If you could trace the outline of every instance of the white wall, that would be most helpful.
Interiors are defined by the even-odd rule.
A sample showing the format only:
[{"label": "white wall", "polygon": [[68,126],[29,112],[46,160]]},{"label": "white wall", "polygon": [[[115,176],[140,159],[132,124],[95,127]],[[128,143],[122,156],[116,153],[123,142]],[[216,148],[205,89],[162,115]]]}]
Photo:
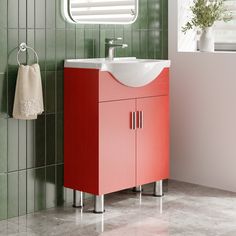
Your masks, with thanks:
[{"label": "white wall", "polygon": [[169,57],[172,61],[171,72],[171,178],[174,179],[227,190],[236,191],[236,53],[208,53],[186,52],[178,52],[177,47],[178,43],[177,41],[178,29],[177,21],[178,17],[177,12],[178,7],[177,0],[169,0]]}]

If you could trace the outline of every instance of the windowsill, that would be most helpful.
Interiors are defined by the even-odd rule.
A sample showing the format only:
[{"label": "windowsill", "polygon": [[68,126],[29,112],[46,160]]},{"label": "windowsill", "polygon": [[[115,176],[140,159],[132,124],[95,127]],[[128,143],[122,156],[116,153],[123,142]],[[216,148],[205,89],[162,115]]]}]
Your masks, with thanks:
[{"label": "windowsill", "polygon": [[[177,52],[190,53],[197,53],[214,54],[235,54],[236,52],[236,43],[215,43],[215,51],[213,52],[200,52],[199,50],[193,51],[195,50],[191,51],[179,51]],[[197,44],[197,49],[199,49],[198,42]]]},{"label": "windowsill", "polygon": [[213,52],[207,52],[193,51],[178,51],[178,53],[188,53],[203,54],[236,54],[236,51],[225,51],[217,50]]}]

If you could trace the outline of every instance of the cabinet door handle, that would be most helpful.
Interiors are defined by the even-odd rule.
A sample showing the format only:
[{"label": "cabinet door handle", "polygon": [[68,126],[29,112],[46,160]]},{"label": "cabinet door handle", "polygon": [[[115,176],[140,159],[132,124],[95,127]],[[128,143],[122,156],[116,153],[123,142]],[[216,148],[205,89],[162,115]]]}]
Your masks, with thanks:
[{"label": "cabinet door handle", "polygon": [[131,129],[134,130],[136,129],[136,112],[132,112],[131,115],[132,113],[131,118]]},{"label": "cabinet door handle", "polygon": [[144,112],[142,111],[140,111],[138,112],[139,116],[139,128],[142,129],[143,129],[143,127],[144,119],[143,121],[144,116]]}]

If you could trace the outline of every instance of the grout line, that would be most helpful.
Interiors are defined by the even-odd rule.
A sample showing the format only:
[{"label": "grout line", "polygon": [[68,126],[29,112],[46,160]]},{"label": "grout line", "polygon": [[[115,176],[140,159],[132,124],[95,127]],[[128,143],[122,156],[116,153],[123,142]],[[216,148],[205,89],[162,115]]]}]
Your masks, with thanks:
[{"label": "grout line", "polygon": [[[19,150],[20,152],[19,143],[19,132],[20,126],[19,128],[20,122],[21,121],[17,120],[17,124],[18,128],[17,126],[18,134],[17,133],[18,137],[18,141],[17,139],[18,144],[18,148],[17,146],[18,152],[17,154],[18,158],[18,165],[17,176],[18,186],[17,190],[18,194],[17,199],[18,197],[18,209],[17,216],[19,216],[19,206],[20,208],[19,204],[20,206],[19,201],[20,203],[19,194],[19,154],[20,156]],[[20,35],[19,28],[20,22],[19,24],[20,19],[19,17],[20,13],[19,8],[19,0],[18,1],[18,44],[19,46]]]},{"label": "grout line", "polygon": [[[67,52],[66,48],[67,44],[67,36],[66,31],[67,27],[66,29],[67,25],[67,24],[66,22],[65,29],[65,58],[67,58]],[[64,198],[66,202],[67,200],[67,188],[63,188],[65,189],[65,197]]]},{"label": "grout line", "polygon": [[[44,166],[34,167],[22,169],[19,171],[37,170],[39,169],[46,168],[56,166],[60,166],[65,164],[63,162],[59,162],[61,163],[53,164],[46,165]],[[5,172],[1,172],[0,174],[8,174],[17,172],[19,170],[15,170],[13,171]]]},{"label": "grout line", "polygon": [[[34,139],[34,166],[36,166],[36,121],[32,121],[34,122],[34,137],[33,135]],[[36,32],[35,28],[36,24],[36,16],[35,11],[36,13],[36,6],[35,8],[36,2],[36,0],[34,0],[34,46],[35,48],[36,40]],[[34,202],[33,207],[33,211],[36,211],[35,206],[35,188],[36,180],[35,175],[36,177],[36,173],[34,170],[34,190],[33,188],[34,194],[33,192],[34,196],[33,200]]]},{"label": "grout line", "polygon": [[[54,74],[55,78],[55,165],[57,162],[57,146],[58,142],[57,137],[57,116],[58,118],[57,109],[57,94],[58,96],[57,91],[57,77],[56,64],[54,64],[55,68],[55,76]],[[55,166],[55,171],[54,175],[55,179],[55,206],[59,205],[58,204],[57,191],[57,166]],[[55,4],[55,26],[56,24],[56,11],[57,7],[56,6],[56,1]],[[55,47],[54,57],[56,61],[56,45]],[[56,40],[56,35],[55,37],[55,42]],[[55,32],[56,34],[56,31]]]},{"label": "grout line", "polygon": [[[46,0],[44,0],[45,14],[45,21],[44,38],[45,42],[44,49],[45,50],[44,57],[44,67],[45,85],[45,95],[44,97],[46,105],[47,105],[47,95],[46,97],[47,91],[47,76],[46,69],[47,63],[46,65],[47,53],[47,49],[46,47],[47,43],[46,39],[47,33],[46,27],[47,17],[46,4]],[[47,129],[47,120],[46,111],[44,115],[45,125],[45,167],[47,163]],[[47,168],[45,168],[44,185],[44,191],[45,195],[44,202],[44,208],[46,208],[47,204],[46,195],[47,197],[47,190],[46,186],[47,178]],[[45,111],[47,109],[44,103],[44,107]]]},{"label": "grout line", "polygon": [[[28,165],[28,127],[29,121],[26,121],[26,169]],[[28,45],[28,1],[30,0],[26,0],[26,42]],[[28,186],[27,169],[25,170],[26,172],[26,181],[25,179],[26,187],[26,197],[25,195],[26,203],[26,207],[25,211],[27,214],[28,210],[28,203],[27,205],[28,199]],[[26,55],[26,62],[28,65],[28,55]]]}]

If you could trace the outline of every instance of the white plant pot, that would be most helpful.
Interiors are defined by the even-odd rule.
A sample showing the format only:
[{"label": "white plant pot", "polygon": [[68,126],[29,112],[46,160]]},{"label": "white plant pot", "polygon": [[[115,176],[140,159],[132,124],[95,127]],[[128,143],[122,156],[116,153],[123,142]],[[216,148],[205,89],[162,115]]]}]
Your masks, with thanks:
[{"label": "white plant pot", "polygon": [[213,27],[208,27],[204,29],[201,35],[199,44],[199,48],[201,52],[214,52],[215,48],[215,43],[214,36]]}]

